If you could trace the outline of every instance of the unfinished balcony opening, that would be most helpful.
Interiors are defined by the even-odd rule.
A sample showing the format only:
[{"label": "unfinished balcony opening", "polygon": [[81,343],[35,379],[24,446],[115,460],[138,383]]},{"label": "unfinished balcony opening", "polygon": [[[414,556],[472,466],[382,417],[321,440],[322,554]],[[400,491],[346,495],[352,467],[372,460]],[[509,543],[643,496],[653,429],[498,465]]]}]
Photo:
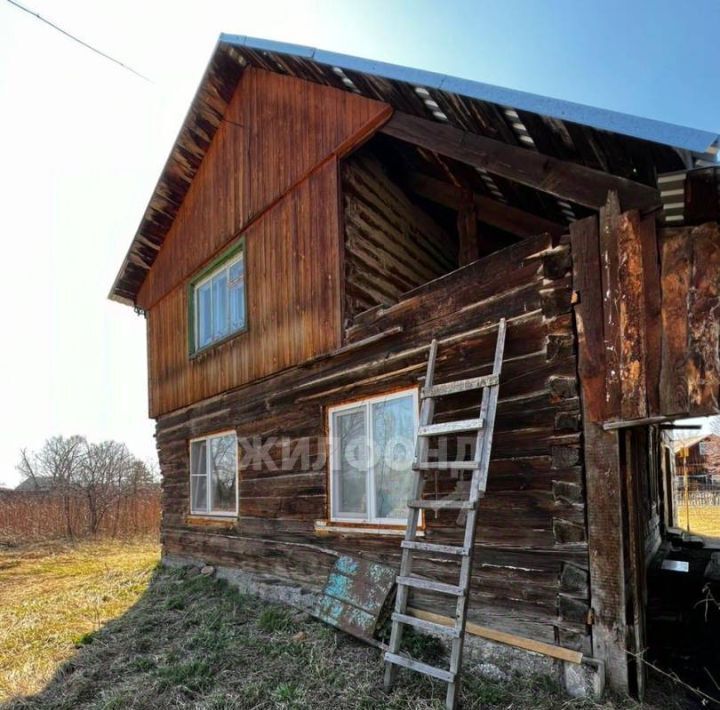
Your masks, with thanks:
[{"label": "unfinished balcony opening", "polygon": [[378,135],[342,161],[340,168],[344,240],[344,320],[346,328],[352,326],[357,315],[374,308],[392,306],[413,290],[526,238],[546,233],[558,238],[567,231],[569,222],[588,213],[587,209],[559,201],[547,195],[386,135]]}]

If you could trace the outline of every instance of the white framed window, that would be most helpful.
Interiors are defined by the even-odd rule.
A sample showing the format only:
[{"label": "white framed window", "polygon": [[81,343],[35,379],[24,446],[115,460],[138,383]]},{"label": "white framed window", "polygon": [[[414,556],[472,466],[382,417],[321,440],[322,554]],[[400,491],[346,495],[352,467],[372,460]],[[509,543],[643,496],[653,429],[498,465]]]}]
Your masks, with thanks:
[{"label": "white framed window", "polygon": [[238,512],[239,495],[238,490],[238,448],[236,432],[232,431],[190,440],[190,476],[191,514],[207,515],[236,516]]},{"label": "white framed window", "polygon": [[200,351],[241,331],[246,329],[246,300],[244,244],[241,242],[223,255],[206,269],[191,283],[189,296],[190,312],[190,354]]},{"label": "white framed window", "polygon": [[414,455],[418,418],[418,389],[412,389],[329,408],[330,453],[330,508],[331,520],[339,522],[363,522],[398,525],[407,523],[407,504],[411,491],[413,477],[411,467]]}]

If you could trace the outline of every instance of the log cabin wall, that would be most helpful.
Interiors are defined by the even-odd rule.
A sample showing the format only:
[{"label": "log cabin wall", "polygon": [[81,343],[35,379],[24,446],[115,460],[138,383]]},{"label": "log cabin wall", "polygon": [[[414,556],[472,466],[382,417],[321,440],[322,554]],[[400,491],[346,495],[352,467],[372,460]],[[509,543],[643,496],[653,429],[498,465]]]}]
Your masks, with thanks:
[{"label": "log cabin wall", "polygon": [[[137,297],[137,305],[148,312],[150,414],[154,417],[336,348],[341,338],[341,296],[339,207],[337,196],[337,159],[367,137],[391,112],[387,105],[335,89],[249,67],[244,72],[221,123],[173,223],[162,248]],[[248,331],[192,361],[187,354],[187,286],[189,279],[233,241],[245,237],[247,265]]]},{"label": "log cabin wall", "polygon": [[[328,406],[416,385],[423,372],[430,338],[440,338],[437,380],[486,374],[491,366],[498,318],[508,317],[508,336],[487,496],[480,507],[476,560],[471,589],[471,620],[498,628],[589,652],[587,559],[583,489],[579,442],[579,413],[567,246],[553,248],[550,237],[542,236],[524,241],[414,290],[394,306],[366,311],[345,334],[345,341],[358,347],[287,370],[157,418],[157,442],[163,475],[163,541],[165,553],[196,557],[255,573],[262,580],[319,591],[337,553],[344,552],[397,566],[401,539],[385,534],[349,534],[315,527],[329,512],[324,441],[311,447],[309,460],[295,463],[291,470],[272,470],[270,465],[240,470],[240,517],[219,528],[189,516],[188,439],[233,427],[240,438],[286,436],[290,451],[305,436],[314,441],[326,434]],[[462,530],[446,512],[427,518],[427,541],[457,543]],[[429,596],[416,595],[413,605],[442,612],[448,612]],[[461,398],[452,405],[454,417],[472,403]],[[444,566],[438,573],[449,582],[455,573]],[[281,464],[285,456],[276,447],[270,457]],[[438,491],[455,484],[450,479],[439,479]]]},{"label": "log cabin wall", "polygon": [[345,243],[345,318],[347,323],[359,313],[377,305],[395,303],[403,293],[457,268],[457,238],[448,234],[426,213],[408,198],[401,188],[390,178],[379,159],[368,150],[364,149],[342,161],[341,169]]}]

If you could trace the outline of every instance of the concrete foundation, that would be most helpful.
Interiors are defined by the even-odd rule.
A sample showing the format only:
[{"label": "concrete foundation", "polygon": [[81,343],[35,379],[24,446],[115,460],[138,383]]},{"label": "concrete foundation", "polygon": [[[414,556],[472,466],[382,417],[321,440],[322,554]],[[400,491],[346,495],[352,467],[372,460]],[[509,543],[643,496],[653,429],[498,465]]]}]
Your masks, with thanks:
[{"label": "concrete foundation", "polygon": [[[467,634],[464,655],[464,671],[495,681],[510,680],[512,672],[524,675],[546,675],[555,679],[574,698],[601,698],[605,688],[605,669],[602,661],[584,657],[581,664],[571,663]],[[265,600],[286,604],[309,612],[314,606],[317,594],[300,586],[270,579],[232,567],[215,566],[216,576],[229,582],[243,593],[255,595]],[[202,568],[206,561],[183,556],[163,555],[162,562],[169,567],[193,567]]]}]

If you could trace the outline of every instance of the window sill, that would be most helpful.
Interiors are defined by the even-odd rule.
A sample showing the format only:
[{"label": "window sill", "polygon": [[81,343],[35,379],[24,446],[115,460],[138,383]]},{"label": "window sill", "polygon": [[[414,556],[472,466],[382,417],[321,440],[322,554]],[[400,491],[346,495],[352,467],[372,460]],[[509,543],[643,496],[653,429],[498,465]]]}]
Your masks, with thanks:
[{"label": "window sill", "polygon": [[[355,523],[339,522],[324,520],[316,520],[314,526],[314,531],[316,535],[327,535],[333,533],[337,533],[358,536],[364,535],[404,537],[406,532],[406,525],[397,526],[372,523]],[[418,530],[415,537],[425,537],[424,530]]]},{"label": "window sill", "polygon": [[186,516],[185,522],[189,525],[225,528],[233,528],[237,523],[237,514],[226,515],[216,514],[191,514]]}]

